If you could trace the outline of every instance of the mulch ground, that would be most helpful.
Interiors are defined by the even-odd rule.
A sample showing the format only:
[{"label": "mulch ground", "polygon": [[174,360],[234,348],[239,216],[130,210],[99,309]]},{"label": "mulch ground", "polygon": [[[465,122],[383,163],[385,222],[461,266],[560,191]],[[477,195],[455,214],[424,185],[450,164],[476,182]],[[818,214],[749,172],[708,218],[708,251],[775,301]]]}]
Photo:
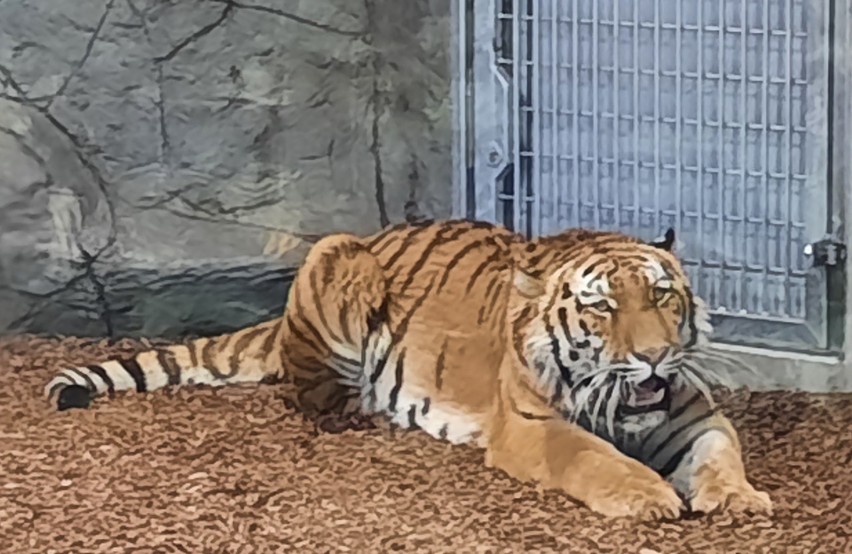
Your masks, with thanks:
[{"label": "mulch ground", "polygon": [[451,447],[421,433],[378,429],[327,434],[284,405],[282,390],[274,386],[164,391],[143,395],[127,394],[99,401],[89,411],[54,412],[42,398],[42,388],[55,370],[144,349],[144,343],[126,340],[110,346],[106,342],[21,336],[0,339],[0,553],[58,552],[299,552],[467,552],[794,553],[852,553],[852,395],[754,394],[729,407],[746,447],[746,464],[755,485],[771,493],[777,509],[771,518],[710,516],[660,524],[603,519],[554,492],[541,493],[482,465],[482,454],[473,448]]}]

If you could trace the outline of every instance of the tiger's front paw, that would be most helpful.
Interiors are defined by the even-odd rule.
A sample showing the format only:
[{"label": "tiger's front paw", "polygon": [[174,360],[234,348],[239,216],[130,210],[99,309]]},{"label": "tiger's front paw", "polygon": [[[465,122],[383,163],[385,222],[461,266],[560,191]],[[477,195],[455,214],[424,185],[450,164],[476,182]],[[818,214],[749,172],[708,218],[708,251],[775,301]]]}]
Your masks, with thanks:
[{"label": "tiger's front paw", "polygon": [[638,487],[634,486],[624,488],[621,492],[607,497],[593,499],[587,503],[589,508],[596,512],[609,517],[628,517],[648,521],[664,519],[677,519],[681,514],[683,503],[671,487]]},{"label": "tiger's front paw", "polygon": [[679,517],[685,506],[673,487],[649,468],[633,461],[625,461],[618,464],[617,471],[601,473],[608,482],[592,489],[586,498],[586,505],[594,511],[607,516],[616,517],[628,517],[644,520],[675,519]]},{"label": "tiger's front paw", "polygon": [[699,512],[708,514],[716,512],[723,512],[753,514],[772,515],[773,505],[768,493],[756,490],[752,485],[747,482],[740,483],[710,482],[700,485],[689,503],[691,512]]}]

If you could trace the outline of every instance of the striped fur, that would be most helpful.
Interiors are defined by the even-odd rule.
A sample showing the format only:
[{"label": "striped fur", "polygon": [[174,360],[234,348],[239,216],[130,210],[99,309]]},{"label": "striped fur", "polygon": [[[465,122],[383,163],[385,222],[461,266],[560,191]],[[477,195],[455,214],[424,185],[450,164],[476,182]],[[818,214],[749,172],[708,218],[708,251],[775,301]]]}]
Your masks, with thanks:
[{"label": "striped fur", "polygon": [[[700,392],[706,380],[690,353],[703,348],[709,328],[699,300],[694,298],[677,260],[668,252],[674,237],[652,246],[621,234],[574,230],[529,242],[501,227],[479,222],[450,221],[391,227],[367,238],[339,233],[320,240],[313,246],[291,287],[283,316],[239,332],[146,351],[134,357],[62,370],[46,387],[47,396],[61,409],[88,406],[93,397],[128,390],[140,392],[190,384],[219,385],[287,380],[295,386],[297,404],[307,415],[360,412],[385,414],[404,429],[416,427],[449,443],[472,443],[486,448],[488,460],[512,474],[561,488],[600,512],[613,515],[662,514],[681,500],[641,471],[666,470],[683,482],[681,496],[692,496],[698,469],[691,449],[709,429],[722,429],[738,459],[739,445],[732,427],[717,413],[679,431],[681,419],[660,414],[628,415],[619,413],[625,391],[655,372],[669,382],[679,398]],[[601,500],[606,494],[566,481],[582,452],[599,452],[617,473],[642,473],[642,497],[626,507]],[[644,451],[629,441],[640,435],[648,439]],[[652,296],[664,283],[666,302]],[[705,395],[694,404],[709,407]]]}]

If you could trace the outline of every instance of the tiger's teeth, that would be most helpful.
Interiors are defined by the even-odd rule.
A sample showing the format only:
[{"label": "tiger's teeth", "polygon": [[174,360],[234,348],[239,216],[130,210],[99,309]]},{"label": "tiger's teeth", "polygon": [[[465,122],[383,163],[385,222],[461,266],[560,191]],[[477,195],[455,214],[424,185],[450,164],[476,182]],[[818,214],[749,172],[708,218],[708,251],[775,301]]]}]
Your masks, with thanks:
[{"label": "tiger's teeth", "polygon": [[665,390],[663,389],[658,390],[660,391],[655,392],[650,402],[648,403],[652,404],[656,404],[663,401],[665,394]]},{"label": "tiger's teeth", "polygon": [[651,395],[639,397],[635,389],[630,391],[627,402],[628,404],[636,407],[641,406],[653,405],[663,401],[665,392],[662,388]]}]

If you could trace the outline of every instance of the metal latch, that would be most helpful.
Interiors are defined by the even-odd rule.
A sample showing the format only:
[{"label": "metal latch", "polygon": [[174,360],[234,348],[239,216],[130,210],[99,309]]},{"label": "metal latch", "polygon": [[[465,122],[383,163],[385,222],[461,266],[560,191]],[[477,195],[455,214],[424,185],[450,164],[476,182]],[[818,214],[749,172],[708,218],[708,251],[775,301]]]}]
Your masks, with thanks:
[{"label": "metal latch", "polygon": [[830,238],[828,238],[812,243],[805,245],[803,252],[805,256],[812,257],[813,267],[834,266],[845,263],[847,252],[846,245]]}]

